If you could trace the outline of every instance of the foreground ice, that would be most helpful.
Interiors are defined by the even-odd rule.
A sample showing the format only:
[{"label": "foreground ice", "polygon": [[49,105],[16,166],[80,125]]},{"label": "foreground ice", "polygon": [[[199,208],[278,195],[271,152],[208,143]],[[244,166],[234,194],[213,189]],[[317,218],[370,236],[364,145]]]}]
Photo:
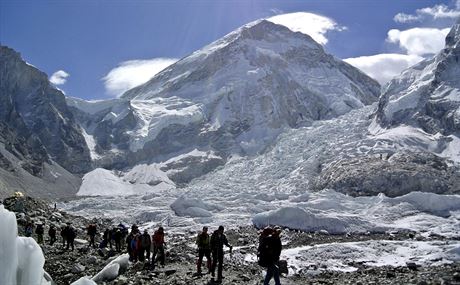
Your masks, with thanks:
[{"label": "foreground ice", "polygon": [[3,205],[0,205],[0,236],[0,284],[17,285],[42,285],[49,284],[44,278],[44,271],[43,266],[45,261],[43,253],[40,247],[33,238],[18,237],[17,223],[15,214],[5,209]]},{"label": "foreground ice", "polygon": [[128,268],[129,264],[129,256],[128,254],[124,254],[119,256],[113,260],[108,264],[98,273],[91,279],[96,282],[111,281],[117,278],[121,271],[125,271]]}]

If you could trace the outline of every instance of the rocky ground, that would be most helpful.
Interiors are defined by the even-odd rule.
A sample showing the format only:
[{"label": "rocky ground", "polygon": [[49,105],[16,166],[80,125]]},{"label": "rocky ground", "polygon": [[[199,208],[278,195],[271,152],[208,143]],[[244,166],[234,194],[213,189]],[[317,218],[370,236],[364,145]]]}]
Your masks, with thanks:
[{"label": "rocky ground", "polygon": [[[46,258],[45,269],[52,277],[56,284],[69,284],[84,276],[93,276],[118,255],[116,251],[104,250],[101,255],[96,249],[88,248],[85,226],[92,222],[97,222],[99,229],[104,229],[112,224],[110,220],[91,221],[81,217],[73,216],[52,207],[48,203],[27,197],[21,198],[8,198],[3,202],[8,209],[16,212],[18,219],[19,234],[23,236],[25,223],[29,221],[45,223],[45,234],[48,230],[48,226],[52,223],[58,227],[70,221],[78,231],[75,251],[66,251],[63,247],[58,230],[58,240],[54,245],[44,244],[42,248]],[[323,265],[314,265],[303,273],[282,277],[281,281],[283,285],[296,284],[414,284],[418,285],[429,284],[460,284],[460,262],[440,266],[422,267],[410,265],[398,267],[371,267],[357,263],[351,264],[359,270],[349,273],[339,272],[330,270]],[[194,245],[196,233],[186,232],[180,235],[166,236],[167,244],[167,261],[165,267],[158,267],[153,270],[148,270],[142,262],[132,264],[114,280],[106,280],[103,284],[163,284],[167,285],[180,284],[216,284],[210,275],[205,274],[200,276],[195,275],[196,252]],[[255,254],[258,236],[257,229],[250,227],[241,227],[226,231],[230,243],[235,247],[232,254],[228,253],[225,262],[223,284],[233,285],[254,284],[262,284],[264,270],[254,262],[248,262],[244,257],[249,253]],[[386,233],[378,234],[332,235],[325,233],[307,233],[285,230],[283,234],[283,241],[287,241],[287,248],[303,245],[312,245],[324,243],[372,240],[422,240],[427,239],[413,232]],[[444,237],[430,237],[430,239],[442,240]]]}]

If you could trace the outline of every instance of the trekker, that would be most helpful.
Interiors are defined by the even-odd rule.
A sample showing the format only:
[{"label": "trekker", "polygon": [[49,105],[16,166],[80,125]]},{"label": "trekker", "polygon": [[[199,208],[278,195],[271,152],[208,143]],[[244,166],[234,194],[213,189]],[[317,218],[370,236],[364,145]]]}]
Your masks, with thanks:
[{"label": "trekker", "polygon": [[163,267],[165,264],[165,244],[164,235],[165,235],[163,227],[159,227],[157,231],[153,234],[152,239],[153,248],[152,263],[152,268],[155,268],[155,264],[158,259]]},{"label": "trekker", "polygon": [[103,242],[104,240],[106,247],[108,243],[110,238],[110,230],[108,229],[106,229],[103,234]]},{"label": "trekker", "polygon": [[201,268],[203,257],[206,256],[207,262],[208,273],[212,272],[211,271],[211,254],[210,237],[208,233],[208,227],[204,226],[201,233],[198,234],[197,238],[196,243],[198,247],[198,253],[197,270],[197,274],[201,275]]},{"label": "trekker", "polygon": [[217,282],[221,282],[223,278],[222,274],[223,266],[223,258],[224,254],[223,247],[225,245],[230,248],[230,252],[232,252],[232,246],[228,242],[227,238],[224,233],[224,226],[219,226],[218,230],[214,231],[211,237],[210,242],[212,253],[212,260],[211,273],[214,278],[215,274],[215,269],[218,265],[218,271]]},{"label": "trekker", "polygon": [[50,225],[50,227],[48,231],[48,235],[50,239],[50,245],[53,245],[56,240],[57,240],[56,237],[56,229],[54,225]]},{"label": "trekker", "polygon": [[127,246],[127,250],[129,255],[129,261],[131,261],[131,263],[134,259],[134,249],[132,247],[132,241],[134,238],[134,233],[132,230],[128,235],[126,239]]},{"label": "trekker", "polygon": [[273,278],[275,281],[275,285],[281,285],[280,280],[279,260],[281,252],[282,246],[280,238],[281,229],[277,227],[274,229],[268,228],[264,229],[259,239],[258,257],[259,259],[258,264],[267,269],[266,275],[264,281],[264,285],[269,285],[271,279]]},{"label": "trekker", "polygon": [[25,236],[27,237],[31,237],[33,233],[33,224],[32,222],[28,222],[25,228]]},{"label": "trekker", "polygon": [[43,224],[39,223],[41,224],[37,224],[37,226],[35,232],[37,235],[37,241],[39,244],[43,244],[44,240],[44,229]]},{"label": "trekker", "polygon": [[117,252],[121,252],[121,247],[122,247],[121,243],[122,239],[122,231],[118,228],[117,228],[114,234],[114,238],[116,250]]},{"label": "trekker", "polygon": [[148,263],[150,263],[150,254],[151,242],[151,238],[146,228],[143,233],[140,237],[140,241],[139,258],[140,261],[143,262],[145,261],[145,256],[146,258]]},{"label": "trekker", "polygon": [[67,225],[65,229],[67,246],[66,245],[66,250],[69,250],[69,247],[73,248],[71,249],[73,252],[74,248],[74,241],[76,237],[76,231],[71,225],[71,223],[67,223]]},{"label": "trekker", "polygon": [[62,223],[61,228],[60,234],[62,238],[62,241],[63,249],[66,245],[67,238],[68,232],[67,234],[68,227],[63,224]]},{"label": "trekker", "polygon": [[90,238],[90,241],[88,246],[91,247],[96,248],[95,241],[95,237],[97,233],[97,228],[96,224],[89,224],[87,228],[87,234]]}]

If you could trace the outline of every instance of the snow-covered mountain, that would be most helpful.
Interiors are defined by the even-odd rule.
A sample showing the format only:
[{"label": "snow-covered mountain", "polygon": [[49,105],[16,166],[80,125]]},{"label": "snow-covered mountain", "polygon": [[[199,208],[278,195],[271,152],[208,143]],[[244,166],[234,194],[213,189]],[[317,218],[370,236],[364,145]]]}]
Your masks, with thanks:
[{"label": "snow-covered mountain", "polygon": [[[215,227],[222,224],[231,227],[253,224],[258,227],[274,224],[307,231],[326,230],[331,233],[370,232],[415,231],[424,236],[439,235],[449,238],[458,237],[460,206],[460,174],[456,153],[438,152],[439,135],[431,135],[415,125],[401,125],[391,128],[384,128],[376,122],[380,105],[376,103],[349,112],[336,118],[314,121],[311,125],[285,130],[265,152],[255,156],[232,156],[224,166],[193,180],[182,188],[158,188],[146,194],[139,191],[134,195],[122,199],[101,193],[94,186],[95,179],[84,179],[82,188],[86,190],[84,194],[98,197],[88,197],[62,205],[68,211],[90,216],[105,215],[129,222],[135,221],[144,222],[146,227],[166,224],[171,231],[183,232],[185,228],[191,231],[204,225]],[[452,144],[450,148],[458,154],[460,148]],[[110,179],[116,185],[126,181]],[[455,134],[451,134],[453,143],[458,139]]]},{"label": "snow-covered mountain", "polygon": [[[231,154],[253,154],[264,149],[285,129],[309,125],[314,121],[333,118],[377,101],[380,89],[378,83],[357,69],[325,52],[323,48],[307,35],[292,31],[285,27],[263,20],[246,25],[175,63],[158,74],[148,82],[125,93],[121,98],[109,101],[88,102],[68,97],[68,102],[85,131],[85,136],[97,165],[109,168],[119,168],[132,167],[140,163],[163,162],[179,155],[187,154],[195,149],[222,158],[220,163],[211,162],[206,158],[201,159],[207,164],[203,169],[211,170],[222,163]],[[189,180],[199,174],[197,170],[194,175],[184,179]]]},{"label": "snow-covered mountain", "polygon": [[429,134],[434,134],[438,133],[445,136],[456,134],[460,131],[460,65],[459,61],[460,53],[460,19],[453,27],[447,36],[445,48],[433,58],[425,60],[406,70],[399,76],[391,81],[385,88],[379,103],[379,107],[376,116],[377,123],[384,128],[393,128],[402,125],[409,125],[415,127],[419,127]]},{"label": "snow-covered mountain", "polygon": [[68,108],[64,94],[49,83],[47,76],[36,68],[26,63],[16,51],[4,46],[0,46],[0,190],[0,195],[6,192],[19,191],[45,196],[68,196],[75,193],[80,179],[70,173],[84,173],[91,169],[91,162],[88,150],[80,129]]},{"label": "snow-covered mountain", "polygon": [[322,170],[317,189],[330,188],[356,195],[385,193],[393,196],[415,191],[425,191],[439,193],[458,193],[460,177],[458,166],[460,162],[460,62],[460,18],[447,36],[445,48],[432,58],[426,60],[404,71],[385,86],[372,122],[369,126],[369,143],[374,145],[373,149],[378,151],[380,158],[365,156],[340,159]]}]

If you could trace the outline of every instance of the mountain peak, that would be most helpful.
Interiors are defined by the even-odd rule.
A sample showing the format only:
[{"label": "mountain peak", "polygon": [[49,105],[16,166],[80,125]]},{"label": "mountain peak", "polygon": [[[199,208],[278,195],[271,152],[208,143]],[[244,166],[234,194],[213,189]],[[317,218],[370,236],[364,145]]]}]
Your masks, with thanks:
[{"label": "mountain peak", "polygon": [[456,25],[455,23],[446,37],[446,48],[452,48],[458,45],[458,44],[460,40],[460,17],[459,17],[456,22]]}]

